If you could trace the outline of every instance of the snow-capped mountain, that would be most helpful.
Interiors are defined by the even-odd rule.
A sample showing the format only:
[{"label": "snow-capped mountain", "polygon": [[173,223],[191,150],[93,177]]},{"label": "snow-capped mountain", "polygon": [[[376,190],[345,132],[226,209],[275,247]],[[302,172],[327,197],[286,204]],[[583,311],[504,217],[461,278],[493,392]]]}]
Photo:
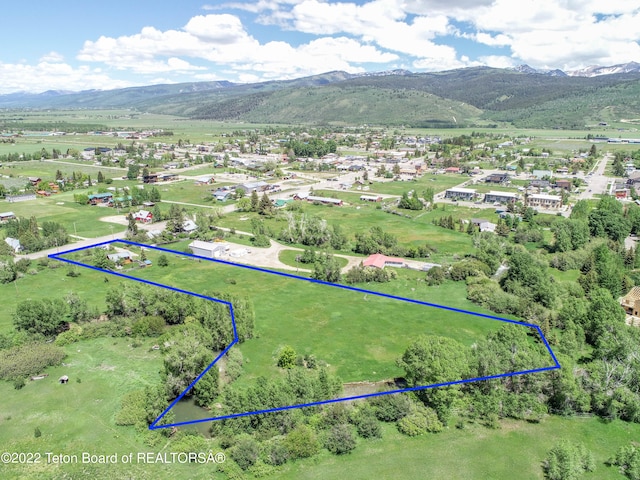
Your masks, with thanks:
[{"label": "snow-capped mountain", "polygon": [[614,74],[635,73],[640,73],[640,63],[634,62],[630,62],[611,66],[592,66],[582,69],[567,72],[569,76],[591,77]]}]

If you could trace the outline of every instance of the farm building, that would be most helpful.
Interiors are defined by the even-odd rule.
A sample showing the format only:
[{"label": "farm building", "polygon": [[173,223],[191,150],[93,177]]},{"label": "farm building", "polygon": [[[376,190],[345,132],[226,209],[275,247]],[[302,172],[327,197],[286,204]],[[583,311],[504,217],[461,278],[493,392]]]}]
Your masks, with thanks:
[{"label": "farm building", "polygon": [[378,202],[382,201],[382,197],[378,195],[361,195],[360,198],[361,201]]},{"label": "farm building", "polygon": [[0,223],[5,222],[12,219],[16,219],[16,214],[15,216],[14,212],[3,212],[5,213],[0,213]]},{"label": "farm building", "polygon": [[373,254],[366,258],[363,262],[363,266],[367,267],[384,268],[385,266],[400,267],[405,267],[405,260],[401,258],[394,257],[390,257],[380,254]]},{"label": "farm building", "polygon": [[518,195],[514,193],[504,192],[491,191],[485,195],[484,202],[489,203],[510,203],[514,202],[518,200]]},{"label": "farm building", "polygon": [[473,200],[477,196],[476,189],[456,188],[452,188],[445,191],[445,198],[453,199],[466,200]]},{"label": "farm building", "polygon": [[194,255],[207,258],[218,258],[224,255],[229,248],[226,244],[222,243],[218,243],[206,242],[198,240],[195,240],[189,244],[188,247]]},{"label": "farm building", "polygon": [[562,197],[560,196],[539,194],[535,194],[527,196],[526,202],[528,207],[539,207],[547,209],[559,209],[562,205]]},{"label": "farm building", "polygon": [[108,253],[107,258],[111,261],[115,263],[127,264],[132,262],[132,254],[129,252],[116,252],[118,253],[109,254]]},{"label": "farm building", "polygon": [[22,247],[19,240],[14,238],[8,237],[6,239],[5,237],[5,242],[16,253],[20,252],[22,249]]},{"label": "farm building", "polygon": [[327,197],[312,196],[310,195],[305,198],[309,202],[317,203],[315,202],[321,203],[327,205],[331,205],[342,206],[344,202],[340,199]]},{"label": "farm building", "polygon": [[12,203],[25,201],[34,200],[37,198],[35,193],[25,193],[27,194],[11,195],[7,195],[6,198],[9,203]]},{"label": "farm building", "polygon": [[153,220],[153,214],[150,212],[146,210],[141,210],[137,212],[133,214],[133,216],[135,220],[143,223],[151,223]]}]

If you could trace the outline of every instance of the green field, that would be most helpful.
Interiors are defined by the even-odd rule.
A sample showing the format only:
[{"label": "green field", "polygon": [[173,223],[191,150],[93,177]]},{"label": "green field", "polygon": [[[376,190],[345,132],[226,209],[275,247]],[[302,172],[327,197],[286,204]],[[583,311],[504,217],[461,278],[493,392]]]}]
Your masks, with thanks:
[{"label": "green field", "polygon": [[370,192],[386,194],[400,195],[411,190],[416,190],[421,197],[423,191],[428,187],[432,187],[437,193],[461,184],[470,180],[470,177],[457,174],[425,174],[417,180],[401,181],[388,181],[384,182],[376,181],[376,177],[370,176],[370,180],[374,182],[370,186]]},{"label": "green field", "polygon": [[[46,161],[33,161],[5,163],[0,169],[0,175],[16,177],[22,177],[25,179],[22,185],[27,182],[27,176],[38,177],[46,181],[54,181],[57,169],[62,172],[64,177],[71,176],[72,172],[81,172],[85,174],[89,174],[95,181],[100,170],[106,178],[121,177],[126,174],[127,169],[122,169],[118,167],[111,167],[95,166],[88,162],[79,163],[73,162],[48,160]],[[124,186],[117,182],[117,186]]]},{"label": "green field", "polygon": [[[166,268],[155,267],[131,272],[135,277],[198,293],[222,292],[249,296],[253,303],[256,316],[256,337],[245,342],[240,347],[246,360],[244,381],[259,375],[271,376],[280,374],[273,357],[281,346],[290,345],[300,354],[307,355],[312,354],[329,365],[344,381],[381,380],[399,376],[403,373],[394,363],[416,336],[426,334],[449,336],[468,346],[502,325],[498,322],[437,309],[268,274],[247,269],[170,255],[170,266]],[[366,285],[364,288],[475,311],[483,311],[464,298],[465,287],[463,283],[449,282],[436,287],[427,287],[420,272],[401,272],[399,281],[378,285]],[[154,251],[147,255],[152,261],[159,254]]]},{"label": "green field", "polygon": [[[311,269],[313,265],[304,264],[299,262],[296,262],[296,258],[304,253],[297,250],[283,250],[278,254],[278,259],[283,263],[289,266],[307,270]],[[340,257],[335,257],[341,269],[345,267],[348,263],[347,259]]]},{"label": "green field", "polygon": [[616,467],[609,467],[604,464],[620,447],[640,438],[640,425],[615,421],[607,424],[596,418],[574,418],[550,417],[537,424],[514,421],[503,421],[501,429],[492,430],[472,425],[463,430],[451,428],[439,434],[410,438],[402,435],[392,426],[386,426],[382,441],[360,441],[357,448],[349,455],[336,456],[323,452],[320,457],[287,465],[277,477],[284,480],[355,479],[370,479],[374,471],[377,478],[410,479],[435,479],[440,478],[474,480],[543,479],[542,463],[549,449],[562,439],[583,443],[594,454],[596,469],[580,478],[597,480],[623,479]]}]

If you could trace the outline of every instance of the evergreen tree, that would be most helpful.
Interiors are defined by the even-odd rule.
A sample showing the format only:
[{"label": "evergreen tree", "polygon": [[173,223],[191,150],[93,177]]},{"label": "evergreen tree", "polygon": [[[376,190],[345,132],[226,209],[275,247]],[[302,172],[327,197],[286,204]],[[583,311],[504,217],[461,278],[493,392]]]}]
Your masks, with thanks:
[{"label": "evergreen tree", "polygon": [[101,171],[99,171],[98,174],[97,179],[98,183],[104,183],[104,177]]},{"label": "evergreen tree", "polygon": [[259,209],[260,201],[257,191],[254,190],[251,195],[251,211],[256,213]]}]

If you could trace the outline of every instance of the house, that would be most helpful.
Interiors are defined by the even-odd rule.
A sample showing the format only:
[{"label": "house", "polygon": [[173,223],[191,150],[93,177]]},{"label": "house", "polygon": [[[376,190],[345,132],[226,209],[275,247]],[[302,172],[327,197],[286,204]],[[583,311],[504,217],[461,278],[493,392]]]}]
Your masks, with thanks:
[{"label": "house", "polygon": [[361,201],[378,202],[382,201],[382,197],[379,195],[361,195],[360,198]]},{"label": "house", "polygon": [[107,192],[105,193],[101,193],[88,195],[88,200],[89,204],[94,205],[108,205],[113,203],[113,193]]},{"label": "house", "polygon": [[549,188],[551,183],[547,180],[541,180],[537,179],[535,180],[531,180],[529,184],[530,187],[534,187],[542,189],[543,188]]},{"label": "house", "polygon": [[460,173],[460,168],[458,167],[449,167],[445,169],[445,173]]},{"label": "house", "polygon": [[472,220],[471,218],[471,223],[475,226],[479,228],[480,232],[486,232],[484,231],[494,232],[497,225],[488,221],[489,220],[483,219],[479,219],[473,218]]},{"label": "house", "polygon": [[143,223],[151,223],[153,220],[153,214],[150,212],[146,210],[141,210],[137,212],[133,214],[133,216],[135,220]]},{"label": "house", "polygon": [[218,190],[214,192],[213,193],[214,198],[215,197],[217,201],[225,201],[233,197],[234,193],[230,190]]},{"label": "house", "polygon": [[616,184],[614,190],[614,194],[617,199],[625,199],[630,197],[630,190],[624,185]]},{"label": "house", "polygon": [[560,167],[556,169],[556,173],[561,174],[567,174],[569,173],[569,169],[566,167]]},{"label": "house", "polygon": [[445,198],[453,199],[458,200],[465,200],[469,201],[475,199],[477,195],[476,189],[456,188],[452,188],[445,191]]},{"label": "house", "polygon": [[127,264],[132,262],[132,256],[131,252],[125,252],[119,252],[107,255],[107,258],[111,261],[115,263],[123,264]]},{"label": "house", "polygon": [[640,184],[640,171],[635,171],[630,173],[628,178],[627,181],[627,185],[631,186],[635,186],[636,184]]},{"label": "house", "polygon": [[570,180],[562,179],[557,179],[555,182],[555,187],[558,188],[567,190],[571,190],[572,188],[572,183]]},{"label": "house", "polygon": [[192,220],[189,219],[184,221],[182,228],[183,231],[187,233],[191,233],[197,230],[198,228],[197,224]]},{"label": "house", "polygon": [[195,181],[195,185],[206,185],[215,183],[214,176],[212,175],[206,175],[204,176],[196,177],[194,181]]},{"label": "house", "polygon": [[16,253],[19,253],[22,249],[22,247],[19,240],[14,238],[8,237],[6,239],[5,237],[5,242]]},{"label": "house", "polygon": [[506,192],[501,192],[491,191],[484,196],[484,202],[489,203],[512,203],[518,200],[519,197],[518,194]]},{"label": "house", "polygon": [[380,254],[373,254],[366,258],[363,262],[363,266],[368,267],[373,267],[382,269],[386,266],[399,267],[405,267],[405,260],[401,258],[394,257],[390,257]]},{"label": "house", "polygon": [[159,175],[155,173],[151,173],[143,176],[143,183],[148,184],[157,183],[159,180]]},{"label": "house", "polygon": [[535,208],[537,207],[545,209],[559,209],[562,205],[562,197],[554,195],[534,194],[527,196],[525,204],[529,207]]},{"label": "house", "polygon": [[0,223],[3,223],[13,219],[16,219],[16,214],[15,216],[14,212],[3,212],[5,213],[0,213]]},{"label": "house", "polygon": [[[344,202],[340,199],[327,197],[322,197],[309,195],[305,198],[309,202],[316,203],[320,203],[326,205],[331,205],[342,206]],[[295,197],[294,197],[294,199],[300,199]]]},{"label": "house", "polygon": [[37,185],[42,181],[40,177],[28,177],[28,179],[31,184],[31,185],[35,186]]},{"label": "house", "polygon": [[229,248],[225,243],[218,243],[206,242],[198,240],[195,240],[189,244],[188,248],[192,251],[193,255],[206,258],[218,258],[224,255]]},{"label": "house", "polygon": [[545,177],[549,177],[550,178],[553,174],[553,172],[549,170],[533,170],[532,175],[537,178],[541,179]]},{"label": "house", "polygon": [[634,316],[640,316],[640,286],[633,286],[626,296],[621,299],[621,305],[624,309],[627,315]]},{"label": "house", "polygon": [[485,179],[485,183],[502,184],[504,184],[508,183],[509,179],[509,175],[505,173],[496,173],[490,175]]}]

